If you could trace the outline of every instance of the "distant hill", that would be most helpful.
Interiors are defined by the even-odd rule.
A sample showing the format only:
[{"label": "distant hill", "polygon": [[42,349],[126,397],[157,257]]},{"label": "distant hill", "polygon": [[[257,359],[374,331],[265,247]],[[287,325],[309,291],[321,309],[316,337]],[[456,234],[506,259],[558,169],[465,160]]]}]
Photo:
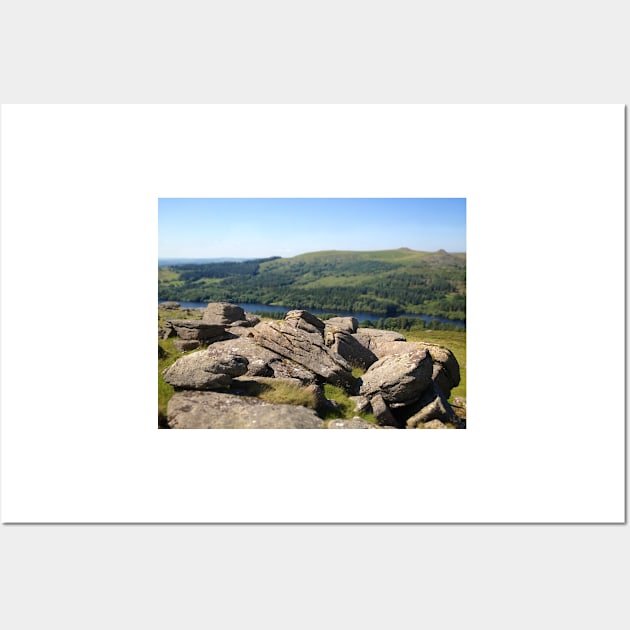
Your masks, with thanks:
[{"label": "distant hill", "polygon": [[247,258],[160,258],[158,261],[158,267],[167,266],[175,266],[193,264],[202,264],[228,262],[242,262],[248,260]]},{"label": "distant hill", "polygon": [[173,264],[159,267],[159,300],[253,302],[299,308],[310,308],[373,313],[391,317],[403,312],[424,314],[466,320],[466,253],[422,252],[402,248],[395,250],[369,251],[324,251],[307,253],[290,258],[272,258],[255,260]]}]

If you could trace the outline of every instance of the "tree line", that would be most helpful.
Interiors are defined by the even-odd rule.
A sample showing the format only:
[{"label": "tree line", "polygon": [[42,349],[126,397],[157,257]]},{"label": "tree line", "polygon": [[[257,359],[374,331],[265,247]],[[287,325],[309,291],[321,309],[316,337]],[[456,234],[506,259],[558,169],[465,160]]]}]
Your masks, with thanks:
[{"label": "tree line", "polygon": [[159,269],[158,299],[197,302],[220,301],[288,305],[294,308],[371,313],[387,318],[400,316],[403,312],[462,320],[466,319],[465,263],[439,266],[433,261],[405,265],[375,260],[350,260],[332,261],[273,258],[239,262],[231,262],[163,267]]}]

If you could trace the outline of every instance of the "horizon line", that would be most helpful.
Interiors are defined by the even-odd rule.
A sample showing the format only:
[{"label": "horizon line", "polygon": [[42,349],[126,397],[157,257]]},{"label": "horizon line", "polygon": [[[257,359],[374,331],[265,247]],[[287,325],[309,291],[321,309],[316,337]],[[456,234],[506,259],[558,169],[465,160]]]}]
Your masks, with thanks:
[{"label": "horizon line", "polygon": [[195,256],[173,255],[158,255],[158,259],[169,259],[192,260],[202,259],[205,260],[221,259],[228,260],[249,260],[263,258],[291,258],[308,254],[321,253],[370,253],[393,252],[398,251],[416,253],[435,253],[444,252],[448,254],[465,254],[467,250],[457,251],[448,251],[443,248],[439,248],[435,250],[415,250],[410,248],[402,247],[401,248],[376,250],[371,249],[367,250],[353,250],[338,249],[324,250],[312,250],[288,256],[282,256],[277,254],[248,256]]}]

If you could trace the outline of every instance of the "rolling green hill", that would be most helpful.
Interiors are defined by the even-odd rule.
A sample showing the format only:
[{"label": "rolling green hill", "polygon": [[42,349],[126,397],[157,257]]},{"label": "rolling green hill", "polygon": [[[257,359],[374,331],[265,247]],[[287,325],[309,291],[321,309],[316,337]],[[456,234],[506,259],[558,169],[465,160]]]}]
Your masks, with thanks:
[{"label": "rolling green hill", "polygon": [[297,308],[376,313],[385,316],[393,316],[405,312],[431,315],[466,320],[466,255],[443,252],[420,252],[402,248],[395,250],[371,251],[325,251],[308,253],[290,258],[277,257],[239,262],[179,265],[159,268],[159,299],[198,302],[222,301],[239,302],[252,302]]}]

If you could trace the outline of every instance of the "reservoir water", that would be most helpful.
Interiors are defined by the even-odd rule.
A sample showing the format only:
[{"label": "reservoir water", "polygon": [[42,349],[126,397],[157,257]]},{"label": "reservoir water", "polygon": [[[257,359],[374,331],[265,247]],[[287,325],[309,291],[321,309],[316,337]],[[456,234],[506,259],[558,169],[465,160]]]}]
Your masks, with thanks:
[{"label": "reservoir water", "polygon": [[[355,317],[359,322],[367,320],[375,321],[386,316],[369,313],[361,313],[332,310],[306,309],[314,315],[333,314],[344,317]],[[294,309],[291,307],[275,306],[253,303],[238,303],[239,306],[248,312],[286,312]],[[459,320],[453,320],[441,317],[418,314],[413,314],[403,313],[395,316],[422,319],[428,322],[437,320],[442,323],[447,323],[465,327],[466,323]],[[179,302],[183,308],[194,308],[205,309],[208,302]]]}]

